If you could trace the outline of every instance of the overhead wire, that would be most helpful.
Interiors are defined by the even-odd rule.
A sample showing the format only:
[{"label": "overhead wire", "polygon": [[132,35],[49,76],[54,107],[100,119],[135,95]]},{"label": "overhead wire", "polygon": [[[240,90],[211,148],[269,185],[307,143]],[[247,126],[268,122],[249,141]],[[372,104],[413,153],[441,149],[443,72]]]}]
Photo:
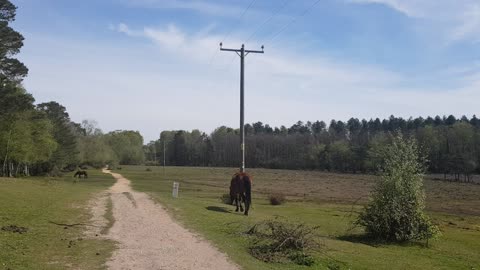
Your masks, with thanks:
[{"label": "overhead wire", "polygon": [[258,32],[264,26],[269,22],[286,6],[289,1],[290,0],[284,0],[282,4],[276,9],[274,13],[272,13],[270,17],[266,19],[263,23],[258,26],[247,39],[246,42],[250,41]]},{"label": "overhead wire", "polygon": [[[283,10],[289,1],[290,0],[284,0],[280,6],[264,21],[256,28],[254,30],[250,35],[245,42],[245,43],[251,40],[264,26],[268,23],[282,10]],[[226,65],[226,70],[229,71],[235,59],[235,57],[232,57],[230,62]]]},{"label": "overhead wire", "polygon": [[[238,20],[242,20],[245,15],[257,0],[252,0],[250,3],[241,15]],[[228,33],[227,31],[227,33],[223,39],[222,40],[223,43],[229,36],[232,33],[233,29],[232,27]]]},{"label": "overhead wire", "polygon": [[300,13],[296,16],[283,27],[265,40],[264,43],[272,42],[289,27],[298,21],[298,19],[302,18],[303,17],[313,9],[321,0],[316,0],[316,1],[312,3],[309,7],[302,12]]},{"label": "overhead wire", "polygon": [[[264,45],[272,42],[272,45],[274,45],[273,41],[285,31],[292,25],[296,23],[299,19],[303,17],[311,11],[321,0],[316,0],[304,10],[296,16],[286,24],[278,31],[268,35],[264,42],[261,43]],[[288,1],[289,0],[285,0],[279,8],[277,8],[275,12],[266,20],[258,27],[257,27],[247,40],[248,41],[250,41],[257,33],[261,28],[273,19],[273,17],[277,15],[286,5]],[[226,66],[227,70],[229,70],[235,58],[233,57],[230,63]],[[270,48],[272,47],[271,45]]]},{"label": "overhead wire", "polygon": [[[258,0],[251,0],[249,4],[244,10],[238,18],[238,20],[240,20],[241,21],[245,15],[255,3]],[[209,67],[213,62],[214,59],[218,53],[218,49],[219,48],[215,49],[214,53],[211,58],[208,64]],[[233,31],[233,26],[225,35],[221,41],[222,44],[230,35]]]}]

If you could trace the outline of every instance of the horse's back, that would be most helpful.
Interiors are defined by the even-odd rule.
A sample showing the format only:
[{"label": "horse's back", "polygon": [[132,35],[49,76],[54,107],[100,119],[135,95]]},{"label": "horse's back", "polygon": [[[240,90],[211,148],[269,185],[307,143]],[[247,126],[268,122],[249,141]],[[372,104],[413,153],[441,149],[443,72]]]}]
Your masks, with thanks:
[{"label": "horse's back", "polygon": [[241,176],[237,174],[235,174],[232,178],[230,186],[230,190],[231,194],[234,194],[243,193],[244,189],[243,180]]},{"label": "horse's back", "polygon": [[86,171],[82,170],[78,170],[74,175],[74,177],[77,177],[77,175],[80,179],[83,175],[85,178],[88,178],[88,175]]}]

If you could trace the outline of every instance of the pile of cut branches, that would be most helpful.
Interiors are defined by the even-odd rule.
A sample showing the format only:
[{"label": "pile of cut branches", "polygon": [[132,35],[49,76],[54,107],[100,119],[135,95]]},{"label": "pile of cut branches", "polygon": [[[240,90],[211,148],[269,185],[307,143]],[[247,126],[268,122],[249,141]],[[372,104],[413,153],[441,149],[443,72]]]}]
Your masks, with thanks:
[{"label": "pile of cut branches", "polygon": [[285,263],[290,261],[300,265],[311,265],[315,263],[310,253],[318,247],[317,238],[317,227],[312,227],[302,223],[296,223],[285,220],[281,220],[277,218],[265,221],[256,224],[245,233],[253,238],[250,247],[250,253],[256,258],[266,262],[276,262]]}]

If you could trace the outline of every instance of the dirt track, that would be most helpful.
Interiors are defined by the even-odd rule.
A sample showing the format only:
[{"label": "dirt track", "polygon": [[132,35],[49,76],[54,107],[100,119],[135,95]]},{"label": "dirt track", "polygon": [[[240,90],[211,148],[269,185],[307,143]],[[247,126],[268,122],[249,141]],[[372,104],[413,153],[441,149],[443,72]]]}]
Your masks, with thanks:
[{"label": "dirt track", "polygon": [[[190,232],[175,222],[160,205],[153,202],[146,193],[133,191],[130,185],[130,181],[119,174],[111,173],[117,181],[108,191],[113,203],[113,215],[115,222],[106,237],[119,243],[118,248],[107,263],[108,269],[223,269],[240,269],[228,260],[226,256],[200,237]],[[94,216],[103,211],[106,207],[101,203],[93,203]],[[111,172],[104,170],[104,174]]]}]

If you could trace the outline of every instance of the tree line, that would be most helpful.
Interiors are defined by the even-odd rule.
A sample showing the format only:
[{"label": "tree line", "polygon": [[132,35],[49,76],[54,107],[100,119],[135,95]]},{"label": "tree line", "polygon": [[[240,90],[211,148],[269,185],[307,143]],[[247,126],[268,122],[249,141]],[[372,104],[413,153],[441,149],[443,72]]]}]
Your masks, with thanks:
[{"label": "tree line", "polygon": [[[80,165],[102,166],[106,164],[142,164],[146,160],[148,164],[162,164],[165,155],[165,165],[184,166],[215,166],[238,167],[240,158],[238,130],[223,126],[216,129],[210,134],[199,131],[163,131],[159,139],[144,146],[141,134],[136,131],[115,131],[104,134],[94,121],[72,122],[65,107],[55,101],[36,104],[32,95],[28,93],[22,85],[22,81],[28,73],[28,68],[14,57],[22,49],[24,37],[9,26],[15,19],[16,7],[7,0],[0,0],[0,176],[8,176],[50,174],[54,175],[63,170],[71,170]],[[272,127],[261,122],[246,125],[246,162],[248,167],[321,170],[356,173],[376,172],[381,165],[380,150],[392,140],[391,134],[398,131],[417,140],[428,158],[428,172],[441,173],[446,177],[452,175],[457,180],[469,181],[471,173],[480,173],[480,120],[475,116],[468,118],[464,116],[459,119],[451,116],[408,119],[392,116],[387,119],[360,120],[354,117],[346,122],[333,120],[328,125],[322,121],[304,123],[300,121],[289,127]]]},{"label": "tree line", "polygon": [[0,87],[0,154],[2,165],[0,172],[0,176],[7,176],[11,177],[35,175],[47,175],[58,176],[63,172],[72,171],[79,167],[90,166],[98,168],[106,165],[127,164],[144,164],[143,138],[138,131],[128,131],[118,130],[104,134],[94,121],[84,120],[81,124],[71,121],[65,107],[54,101],[35,105],[33,97],[22,88],[18,86]]},{"label": "tree line", "polygon": [[143,139],[139,132],[133,131],[115,131],[105,134],[99,129],[94,121],[85,121],[78,123],[71,121],[65,107],[55,101],[36,104],[33,96],[26,91],[22,84],[23,79],[28,75],[28,68],[14,57],[21,49],[24,39],[22,35],[10,27],[10,23],[14,21],[16,13],[16,8],[9,0],[0,0],[0,167],[0,176],[8,176],[37,175],[44,174],[57,175],[64,171],[72,170],[81,165],[89,165],[97,167],[117,163],[140,164],[144,162]]},{"label": "tree line", "polygon": [[[393,116],[382,120],[378,119],[362,120],[352,118],[345,122],[333,120],[328,125],[322,121],[308,122],[304,123],[300,121],[289,127],[272,127],[261,122],[246,125],[246,162],[248,167],[256,167],[280,169],[296,169],[319,170],[353,173],[376,173],[381,165],[380,150],[391,142],[393,133],[398,132],[416,139],[428,160],[428,172],[443,174],[445,178],[452,177],[456,180],[469,181],[471,173],[480,173],[480,120],[475,116],[468,118],[464,116],[458,119],[452,115],[442,117],[413,118],[405,119]],[[223,126],[216,129],[209,135],[198,130],[189,131],[162,131],[159,140],[150,142],[145,148],[146,159],[150,163],[163,164],[164,145],[166,165],[181,166],[214,166],[237,167],[240,159],[239,142],[239,130]]]}]

